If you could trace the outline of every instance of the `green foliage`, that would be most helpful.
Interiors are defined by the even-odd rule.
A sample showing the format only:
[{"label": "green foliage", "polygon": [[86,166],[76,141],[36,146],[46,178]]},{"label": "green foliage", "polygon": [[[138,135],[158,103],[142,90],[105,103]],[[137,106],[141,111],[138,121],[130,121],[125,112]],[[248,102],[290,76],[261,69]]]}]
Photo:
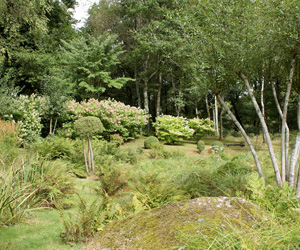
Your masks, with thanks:
[{"label": "green foliage", "polygon": [[199,137],[206,135],[210,135],[214,133],[215,133],[214,124],[211,120],[207,119],[203,119],[195,118],[193,119],[189,119],[188,122],[188,126],[194,130],[194,135],[198,136]]},{"label": "green foliage", "polygon": [[101,228],[101,224],[103,223],[105,218],[100,214],[106,209],[106,204],[104,200],[97,199],[93,201],[90,205],[83,199],[79,195],[79,207],[77,213],[73,215],[69,213],[67,218],[61,210],[61,216],[63,223],[64,227],[64,231],[61,235],[64,241],[69,242],[85,242],[97,232]]},{"label": "green foliage", "polygon": [[43,107],[45,103],[45,99],[34,94],[30,96],[20,95],[15,101],[16,109],[13,116],[18,123],[20,127],[20,138],[25,142],[32,142],[36,140],[40,135],[42,127],[41,121],[41,117],[43,113]]},{"label": "green foliage", "polygon": [[189,138],[193,135],[194,131],[194,130],[188,127],[188,121],[186,118],[180,117],[175,117],[167,115],[163,115],[163,116],[158,117],[157,116],[156,121],[153,125],[156,131],[156,134],[159,140],[161,140],[165,143],[169,144],[173,144],[177,142],[181,141],[185,138]]},{"label": "green foliage", "polygon": [[3,119],[10,120],[13,118],[12,116],[16,108],[17,108],[15,102],[14,103],[15,95],[19,94],[20,89],[16,87],[8,85],[9,77],[7,76],[3,76],[0,80],[0,118]]},{"label": "green foliage", "polygon": [[41,143],[37,143],[32,146],[38,152],[40,156],[49,160],[53,160],[59,158],[70,158],[74,152],[73,153],[74,147],[74,141],[71,140],[67,138],[57,137],[47,137],[46,139],[42,140],[42,142]]},{"label": "green foliage", "polygon": [[159,140],[155,137],[153,136],[151,136],[147,138],[144,142],[144,148],[147,149],[151,149],[154,145],[159,144]]},{"label": "green foliage", "polygon": [[78,134],[83,138],[88,138],[94,135],[102,133],[104,129],[101,121],[99,118],[91,116],[89,116],[80,118],[76,121],[75,120],[74,126],[76,130],[77,134]]},{"label": "green foliage", "polygon": [[211,147],[213,151],[214,154],[218,154],[224,151],[224,144],[222,142],[218,141],[214,141],[213,143],[212,141]]},{"label": "green foliage", "polygon": [[38,189],[34,189],[30,183],[26,184],[23,183],[22,175],[24,174],[22,168],[18,168],[12,167],[7,171],[1,170],[0,175],[0,226],[13,224],[18,223],[22,221],[26,213],[37,201],[35,196]]},{"label": "green foliage", "polygon": [[296,196],[295,191],[285,183],[284,188],[275,187],[268,185],[266,186],[263,179],[259,177],[256,173],[252,173],[247,180],[247,188],[250,192],[250,198],[261,207],[275,214],[279,220],[281,216],[284,220],[290,220],[294,221],[296,216],[298,217],[300,212],[298,208],[299,200]]},{"label": "green foliage", "polygon": [[160,144],[154,144],[151,149],[149,153],[150,158],[153,159],[170,159],[183,158],[186,156],[184,152],[180,151],[181,150],[171,151],[165,150],[164,146]]},{"label": "green foliage", "polygon": [[205,142],[201,140],[200,139],[197,143],[197,148],[199,155],[205,148]]},{"label": "green foliage", "polygon": [[110,135],[110,142],[114,142],[115,143],[119,146],[122,146],[120,145],[124,144],[124,142],[123,137],[118,134],[112,134],[114,135]]},{"label": "green foliage", "polygon": [[11,121],[6,121],[0,120],[0,167],[1,165],[5,168],[15,161],[18,156],[19,156],[20,152],[20,151],[19,147],[21,142],[19,136],[18,138],[19,132],[19,128],[17,124]]},{"label": "green foliage", "polygon": [[112,71],[116,70],[116,67],[119,63],[119,57],[121,53],[121,46],[117,42],[116,36],[107,35],[101,35],[96,38],[94,37],[88,37],[87,39],[83,37],[67,42],[63,42],[62,59],[68,81],[71,84],[76,97],[83,99],[94,97],[99,97],[99,94],[104,92],[108,88],[121,88],[131,78],[121,77],[115,77],[112,75]]},{"label": "green foliage", "polygon": [[[102,122],[105,129],[105,135],[113,134],[117,133],[124,138],[124,140],[132,139],[141,135],[141,131],[147,123],[149,116],[145,112],[145,111],[139,108],[129,106],[111,99],[107,100],[99,101],[95,99],[89,99],[88,101],[79,103],[74,101],[69,102],[67,110],[68,111],[68,115],[67,119],[71,122],[78,118],[78,117],[93,116],[100,118],[101,122]],[[73,131],[71,125],[65,122],[64,126],[68,131],[68,135],[72,136]]]}]

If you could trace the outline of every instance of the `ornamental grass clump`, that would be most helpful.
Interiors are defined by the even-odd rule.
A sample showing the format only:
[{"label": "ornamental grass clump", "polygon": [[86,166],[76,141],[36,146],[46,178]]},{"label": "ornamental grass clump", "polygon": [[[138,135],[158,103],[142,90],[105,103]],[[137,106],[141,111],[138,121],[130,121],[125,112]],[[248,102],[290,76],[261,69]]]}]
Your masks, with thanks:
[{"label": "ornamental grass clump", "polygon": [[[104,129],[101,121],[98,117],[89,116],[80,118],[76,121],[75,120],[74,126],[78,135],[81,137],[82,141],[85,164],[87,173],[88,175],[91,171],[94,172],[94,166],[93,153],[91,141],[91,137],[94,135],[102,133]],[[84,143],[84,139],[88,139],[88,157],[86,156],[86,152]]]}]

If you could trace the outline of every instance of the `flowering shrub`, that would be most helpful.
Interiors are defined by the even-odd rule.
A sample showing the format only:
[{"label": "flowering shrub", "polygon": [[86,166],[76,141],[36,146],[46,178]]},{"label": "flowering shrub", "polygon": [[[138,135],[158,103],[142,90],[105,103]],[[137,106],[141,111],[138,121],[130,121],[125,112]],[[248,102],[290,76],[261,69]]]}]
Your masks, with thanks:
[{"label": "flowering shrub", "polygon": [[157,137],[165,143],[169,144],[173,144],[176,142],[183,140],[183,138],[190,138],[193,134],[194,133],[194,129],[190,128],[188,125],[188,121],[186,118],[180,117],[176,117],[168,115],[163,115],[161,116],[156,118],[156,122],[152,124],[155,128]]},{"label": "flowering shrub", "polygon": [[23,140],[27,142],[31,142],[35,140],[40,134],[42,127],[41,120],[41,116],[43,112],[45,99],[42,97],[40,97],[34,94],[30,96],[20,95],[15,101],[15,105],[16,109],[14,115],[13,114],[14,119],[18,122],[20,129],[19,137]]},{"label": "flowering shrub", "polygon": [[205,119],[193,118],[195,119],[190,119],[188,122],[190,128],[194,129],[194,135],[200,137],[207,134],[211,134],[215,133],[214,124],[210,119]]},{"label": "flowering shrub", "polygon": [[211,149],[213,150],[213,154],[217,155],[222,152],[224,151],[224,144],[222,142],[218,141],[214,141],[211,145]]},{"label": "flowering shrub", "polygon": [[[142,109],[130,106],[123,103],[111,99],[100,101],[93,99],[89,99],[88,101],[79,103],[74,101],[70,101],[67,108],[67,119],[71,122],[75,120],[80,117],[87,116],[94,116],[99,117],[104,126],[105,130],[108,134],[115,134],[117,133],[125,139],[129,139],[131,138],[138,137],[142,128],[146,125],[149,117]],[[69,131],[69,136],[72,131],[69,123],[64,125]]]}]

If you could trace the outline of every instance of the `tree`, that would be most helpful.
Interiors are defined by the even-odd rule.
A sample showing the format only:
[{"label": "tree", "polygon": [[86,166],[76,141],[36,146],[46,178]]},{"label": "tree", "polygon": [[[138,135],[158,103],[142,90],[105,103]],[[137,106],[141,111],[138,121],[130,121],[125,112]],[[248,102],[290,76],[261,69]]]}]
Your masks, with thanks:
[{"label": "tree", "polygon": [[119,63],[119,57],[122,52],[121,47],[116,41],[116,36],[102,35],[97,38],[89,37],[86,39],[82,37],[80,38],[74,39],[68,43],[66,42],[63,43],[62,53],[61,57],[63,69],[65,72],[67,81],[73,90],[76,99],[82,100],[93,97],[99,98],[105,91],[108,88],[121,88],[130,78],[119,76],[113,76],[117,68],[116,67]]},{"label": "tree", "polygon": [[[74,127],[81,138],[82,140],[83,150],[87,174],[89,174],[94,171],[94,166],[93,153],[91,141],[91,137],[94,135],[102,133],[104,129],[101,121],[99,118],[91,116],[86,116],[88,117],[82,117],[75,121],[74,126]],[[86,152],[84,143],[84,139],[88,139],[88,157],[86,156]]]},{"label": "tree", "polygon": [[[176,18],[179,24],[191,31],[189,37],[198,48],[197,52],[201,57],[205,65],[203,72],[210,81],[210,89],[217,95],[220,102],[231,117],[244,136],[250,148],[261,176],[263,175],[256,153],[246,132],[224,101],[226,91],[232,82],[243,86],[252,103],[262,126],[264,135],[267,143],[274,170],[277,185],[282,186],[285,180],[287,143],[286,142],[286,120],[287,110],[295,68],[299,46],[298,32],[299,20],[299,9],[300,5],[298,1],[281,2],[267,1],[246,1],[240,2],[223,0],[218,2],[202,0],[203,1],[185,1],[181,10],[185,14]],[[281,168],[278,164],[270,137],[268,125],[254,94],[253,83],[262,77],[260,72],[266,67],[268,72],[265,77],[270,81],[277,78],[283,86],[288,81],[285,100],[282,106],[282,155]],[[291,154],[291,160],[297,155],[298,141],[297,139],[295,149]],[[291,166],[289,175],[293,180],[295,171]],[[290,185],[295,185],[290,181]],[[172,18],[176,17],[175,13]]]}]

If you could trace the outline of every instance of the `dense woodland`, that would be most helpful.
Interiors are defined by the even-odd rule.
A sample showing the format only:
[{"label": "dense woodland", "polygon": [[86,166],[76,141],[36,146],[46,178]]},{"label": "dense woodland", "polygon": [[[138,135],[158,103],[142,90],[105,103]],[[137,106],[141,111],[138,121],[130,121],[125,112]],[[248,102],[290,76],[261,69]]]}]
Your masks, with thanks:
[{"label": "dense woodland", "polygon": [[[16,205],[16,212],[25,202],[27,207],[15,215],[8,213],[10,204],[0,201],[0,213],[8,217],[0,222],[5,225],[15,224],[27,208],[47,201],[50,206],[58,208],[57,200],[72,193],[67,178],[71,164],[72,174],[82,178],[95,173],[106,193],[101,193],[102,204],[97,211],[106,215],[99,224],[125,217],[135,212],[161,206],[169,202],[200,196],[243,195],[270,211],[278,208],[272,196],[284,197],[279,210],[285,221],[278,220],[278,225],[285,227],[287,222],[298,223],[291,214],[299,211],[296,195],[300,197],[300,174],[299,167],[300,141],[300,1],[252,0],[238,1],[224,0],[100,0],[89,9],[89,16],[84,27],[76,28],[72,12],[77,0],[0,0],[0,148],[4,149],[0,156],[0,163],[4,166],[0,176],[0,194],[11,196],[8,190],[17,177],[16,199],[10,202]],[[171,164],[176,171],[160,181],[158,165],[144,163],[158,175],[153,176],[145,170],[141,171],[146,165],[135,165],[143,150],[135,147],[136,152],[120,150],[121,143],[145,135],[156,135],[161,143],[174,144],[183,139],[191,138],[196,140],[213,132],[216,139],[220,141],[235,137],[246,142],[246,151],[239,155],[237,151],[228,156],[223,151],[224,145],[214,147],[210,139],[202,141],[200,152],[209,144],[212,155],[197,165],[197,161],[182,159],[182,165],[190,164],[195,171],[180,168],[174,163],[183,157],[180,153],[169,153],[159,142],[150,152],[150,158],[166,160],[170,158],[176,161],[162,164]],[[109,214],[112,210],[117,213],[119,207],[106,197],[117,195],[123,189],[132,191],[129,198],[141,202],[122,207],[123,214]],[[37,180],[43,177],[44,165],[49,178],[48,186],[60,183],[57,193],[50,191]],[[81,241],[94,234],[98,225],[92,225],[90,235],[83,235],[81,240],[67,231],[64,236],[70,241]],[[29,166],[30,185],[26,186],[24,174],[19,166]],[[163,189],[151,191],[148,186],[153,182]],[[249,185],[246,180],[254,169],[260,177],[251,176]],[[128,166],[116,167],[121,161],[125,164],[132,164],[134,169]],[[289,246],[297,248],[297,236]],[[64,174],[54,173],[58,165]],[[73,225],[65,223],[66,230],[71,230]],[[138,183],[144,187],[143,192],[138,186],[131,183]],[[165,194],[162,190],[171,190],[171,194]],[[233,167],[241,172],[230,172]],[[209,180],[209,184],[202,182],[200,180]],[[174,129],[168,131],[163,126]],[[77,119],[86,116],[84,120]]]}]

